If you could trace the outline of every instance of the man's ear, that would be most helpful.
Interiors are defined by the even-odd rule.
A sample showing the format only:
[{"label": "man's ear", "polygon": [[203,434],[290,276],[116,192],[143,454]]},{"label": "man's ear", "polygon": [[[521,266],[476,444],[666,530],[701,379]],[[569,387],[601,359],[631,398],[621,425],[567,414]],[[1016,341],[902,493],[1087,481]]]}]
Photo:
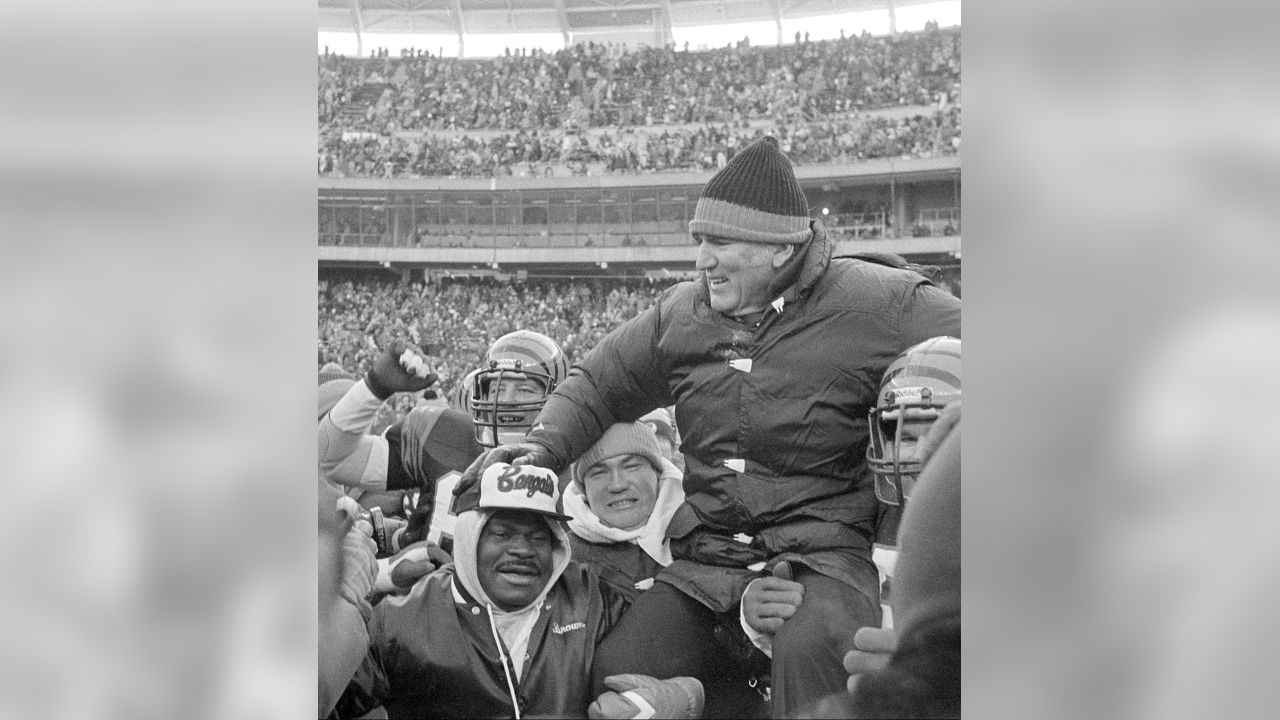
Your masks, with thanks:
[{"label": "man's ear", "polygon": [[776,269],[781,267],[795,255],[796,245],[792,244],[773,246],[774,250],[774,254],[772,258],[772,267]]}]

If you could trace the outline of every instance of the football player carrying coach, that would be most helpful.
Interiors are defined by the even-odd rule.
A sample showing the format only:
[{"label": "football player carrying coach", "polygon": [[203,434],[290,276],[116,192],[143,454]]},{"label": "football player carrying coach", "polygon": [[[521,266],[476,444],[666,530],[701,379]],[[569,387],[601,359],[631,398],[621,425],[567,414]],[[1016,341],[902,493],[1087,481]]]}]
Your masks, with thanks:
[{"label": "football player carrying coach", "polygon": [[905,349],[933,336],[961,336],[960,301],[915,272],[833,255],[832,239],[809,214],[807,200],[776,140],[766,136],[741,151],[704,186],[690,225],[702,278],[670,287],[647,311],[611,332],[575,367],[546,403],[525,441],[491,450],[471,465],[455,492],[463,491],[492,462],[531,464],[560,470],[588,449],[613,423],[633,421],[655,408],[674,404],[686,463],[685,502],[669,524],[673,560],[599,648],[592,674],[598,692],[605,676],[620,673],[698,676],[704,659],[686,649],[716,645],[696,641],[722,621],[736,626],[742,589],[781,561],[789,561],[805,591],[803,604],[773,641],[773,716],[787,717],[805,702],[845,688],[841,661],[859,627],[880,625],[879,590],[871,553],[877,502],[865,462],[869,410],[886,367]]}]

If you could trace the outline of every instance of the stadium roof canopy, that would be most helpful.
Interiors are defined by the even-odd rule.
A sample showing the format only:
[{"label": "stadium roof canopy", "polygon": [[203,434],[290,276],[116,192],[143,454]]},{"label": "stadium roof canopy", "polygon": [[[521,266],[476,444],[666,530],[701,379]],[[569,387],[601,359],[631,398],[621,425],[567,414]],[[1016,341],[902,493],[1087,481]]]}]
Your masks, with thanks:
[{"label": "stadium roof canopy", "polygon": [[541,33],[560,33],[567,44],[589,37],[602,37],[614,34],[651,37],[656,44],[671,42],[671,28],[755,22],[774,22],[780,30],[784,21],[866,11],[885,11],[891,13],[893,8],[930,3],[938,0],[318,0],[318,31],[327,32],[453,35]]}]

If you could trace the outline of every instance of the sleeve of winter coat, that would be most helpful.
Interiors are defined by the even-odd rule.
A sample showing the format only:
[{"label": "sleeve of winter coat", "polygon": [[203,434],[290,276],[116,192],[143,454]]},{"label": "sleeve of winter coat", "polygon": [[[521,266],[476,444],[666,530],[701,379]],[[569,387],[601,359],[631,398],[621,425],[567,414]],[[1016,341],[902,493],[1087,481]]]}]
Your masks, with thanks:
[{"label": "sleeve of winter coat", "polygon": [[382,706],[390,694],[390,685],[381,663],[381,655],[379,651],[380,625],[380,616],[376,612],[369,623],[369,641],[366,654],[327,717],[333,719],[359,718]]},{"label": "sleeve of winter coat", "polygon": [[544,446],[555,455],[562,469],[593,445],[607,428],[618,422],[634,421],[654,408],[671,404],[663,363],[656,345],[662,318],[663,302],[672,296],[669,289],[648,310],[614,330],[572,368],[566,380],[558,386],[543,408],[528,439]]},{"label": "sleeve of winter coat", "polygon": [[904,306],[899,325],[904,347],[909,347],[932,337],[943,336],[961,337],[961,304],[958,298],[928,282],[919,282],[910,293]]},{"label": "sleeve of winter coat", "polygon": [[598,574],[594,568],[589,568],[590,580],[595,586],[601,595],[603,603],[602,621],[597,631],[595,641],[597,646],[619,621],[631,604],[625,595],[599,578]]},{"label": "sleeve of winter coat", "polygon": [[366,434],[383,402],[374,396],[362,379],[353,385],[328,414],[319,423],[318,433],[319,467],[323,477],[341,485],[383,492],[387,486],[387,466],[389,451],[386,439],[380,436]]}]

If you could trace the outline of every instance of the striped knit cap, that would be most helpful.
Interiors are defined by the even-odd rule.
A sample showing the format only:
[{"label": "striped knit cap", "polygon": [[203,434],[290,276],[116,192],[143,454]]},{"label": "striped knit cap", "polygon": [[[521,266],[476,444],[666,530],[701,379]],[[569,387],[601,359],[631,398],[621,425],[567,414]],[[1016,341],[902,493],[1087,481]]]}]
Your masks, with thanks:
[{"label": "striped knit cap", "polygon": [[693,219],[689,224],[690,234],[704,234],[740,241],[775,244],[797,244],[807,242],[811,236],[807,199],[796,178],[790,162],[781,152],[777,140],[766,135],[738,153],[705,186],[697,203]]},{"label": "striped knit cap", "polygon": [[583,478],[587,470],[603,460],[627,454],[638,455],[646,458],[660,475],[664,466],[664,459],[657,443],[655,432],[646,425],[637,422],[633,423],[617,423],[608,428],[598,441],[580,456],[572,467],[572,478],[585,486]]}]

